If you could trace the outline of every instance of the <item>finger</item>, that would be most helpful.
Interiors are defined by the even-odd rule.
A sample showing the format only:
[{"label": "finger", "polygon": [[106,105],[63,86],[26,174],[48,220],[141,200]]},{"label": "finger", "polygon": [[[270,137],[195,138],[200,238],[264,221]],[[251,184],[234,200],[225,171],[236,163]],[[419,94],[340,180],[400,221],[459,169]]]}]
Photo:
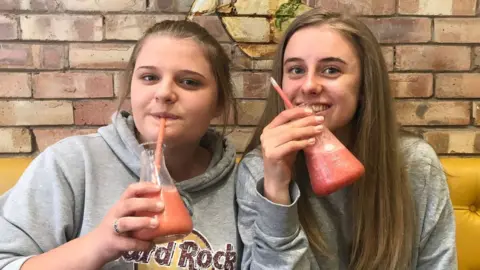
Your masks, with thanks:
[{"label": "finger", "polygon": [[284,144],[288,142],[293,141],[305,140],[316,136],[322,133],[324,126],[322,125],[315,126],[310,126],[298,128],[287,128],[284,130],[276,132],[270,132],[265,134],[261,139],[262,147],[267,148],[274,148]]},{"label": "finger", "polygon": [[134,197],[121,201],[118,206],[116,213],[116,217],[122,217],[130,215],[136,212],[148,212],[159,213],[164,210],[164,203],[158,198],[142,198]]},{"label": "finger", "polygon": [[151,242],[147,241],[139,240],[135,238],[127,237],[118,237],[118,241],[116,241],[117,249],[125,252],[130,251],[148,251],[154,248],[155,244]]},{"label": "finger", "polygon": [[137,183],[131,184],[124,192],[121,197],[121,199],[127,199],[129,198],[141,196],[147,194],[158,192],[160,191],[160,187],[157,185],[153,183],[149,182],[139,182]]},{"label": "finger", "polygon": [[291,121],[297,119],[312,115],[313,111],[309,108],[304,108],[297,107],[283,111],[272,120],[265,128],[268,129],[276,127],[282,125]]},{"label": "finger", "polygon": [[303,118],[297,119],[274,128],[269,129],[265,129],[263,133],[264,137],[276,136],[278,134],[282,134],[286,132],[290,132],[292,129],[306,127],[310,126],[313,127],[318,126],[324,123],[325,120],[323,116],[319,116],[311,115],[313,116],[308,116]]},{"label": "finger", "polygon": [[153,229],[157,227],[159,223],[157,219],[156,218],[144,217],[122,217],[124,218],[119,218],[117,221],[117,226],[118,230],[122,233],[143,229]]},{"label": "finger", "polygon": [[324,116],[320,116],[312,115],[306,117],[294,120],[284,125],[278,127],[292,128],[305,127],[310,126],[314,126],[322,124],[325,122]]},{"label": "finger", "polygon": [[310,139],[295,141],[291,141],[281,145],[275,148],[265,149],[264,150],[263,155],[265,159],[276,160],[280,160],[284,158],[286,156],[301,150],[307,147],[315,144],[315,138],[308,138]]},{"label": "finger", "polygon": [[277,127],[270,129],[264,129],[263,133],[261,134],[260,139],[262,145],[271,145],[275,147],[288,141],[292,140],[307,139],[313,136],[320,134],[323,128],[324,118],[323,116],[317,116],[313,115],[298,119],[293,121]]},{"label": "finger", "polygon": [[[285,134],[292,133],[292,131],[301,130],[311,130],[312,128],[317,131],[319,131],[319,127],[323,126],[324,120],[324,116],[312,116],[310,117],[302,118],[286,124],[277,127],[272,129],[264,130],[261,136],[267,139],[274,137],[278,137],[279,134]],[[308,129],[302,129],[306,127]]]}]

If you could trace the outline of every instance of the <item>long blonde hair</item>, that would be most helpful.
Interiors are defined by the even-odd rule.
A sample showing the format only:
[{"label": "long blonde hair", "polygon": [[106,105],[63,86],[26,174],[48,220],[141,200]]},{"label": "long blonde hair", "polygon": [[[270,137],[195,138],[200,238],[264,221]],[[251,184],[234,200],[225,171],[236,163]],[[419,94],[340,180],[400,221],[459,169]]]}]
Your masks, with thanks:
[{"label": "long blonde hair", "polygon": [[[394,109],[394,102],[390,88],[387,68],[378,42],[367,26],[354,17],[345,15],[322,14],[318,9],[313,9],[299,16],[290,24],[278,46],[272,69],[272,77],[278,82],[282,82],[283,58],[286,45],[295,32],[306,27],[325,25],[337,31],[350,41],[356,49],[361,65],[360,99],[356,113],[352,121],[352,135],[354,139],[351,150],[364,165],[366,170],[365,175],[353,185],[351,193],[353,202],[351,212],[354,222],[352,229],[353,235],[350,259],[350,269],[406,269],[410,267],[416,232],[416,218],[414,201],[400,151],[399,136]],[[312,250],[320,255],[330,256],[328,249],[316,223],[312,218],[313,210],[306,195],[308,180],[303,153],[299,153],[295,164],[293,177],[303,191],[299,203],[299,215],[302,226],[307,235]],[[283,103],[274,90],[270,89],[265,110],[250,143],[245,152],[249,152],[260,145],[260,135],[267,124],[271,122],[276,115],[285,109]]]}]

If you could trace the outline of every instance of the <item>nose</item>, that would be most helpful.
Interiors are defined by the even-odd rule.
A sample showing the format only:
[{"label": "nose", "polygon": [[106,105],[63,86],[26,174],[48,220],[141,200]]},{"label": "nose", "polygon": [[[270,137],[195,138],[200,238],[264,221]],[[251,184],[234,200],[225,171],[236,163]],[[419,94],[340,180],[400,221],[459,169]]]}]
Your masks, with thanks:
[{"label": "nose", "polygon": [[177,101],[178,97],[176,93],[175,87],[176,85],[173,79],[167,78],[164,77],[158,85],[155,91],[155,100],[158,102],[169,104],[175,103]]},{"label": "nose", "polygon": [[319,95],[322,90],[322,86],[321,79],[319,78],[312,72],[307,75],[301,89],[304,95]]}]

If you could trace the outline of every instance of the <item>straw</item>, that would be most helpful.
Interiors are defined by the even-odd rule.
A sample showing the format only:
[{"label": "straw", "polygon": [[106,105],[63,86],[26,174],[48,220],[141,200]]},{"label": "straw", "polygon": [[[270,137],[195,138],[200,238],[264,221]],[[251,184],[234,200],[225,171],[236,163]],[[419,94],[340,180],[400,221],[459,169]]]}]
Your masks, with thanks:
[{"label": "straw", "polygon": [[160,118],[159,130],[157,140],[155,154],[155,166],[158,172],[160,170],[161,164],[162,152],[162,148],[164,137],[165,131],[166,119],[164,118]]},{"label": "straw", "polygon": [[271,77],[270,76],[270,81],[272,85],[276,91],[280,96],[284,102],[286,107],[289,109],[294,107],[293,106],[293,105],[283,91],[275,80]]}]

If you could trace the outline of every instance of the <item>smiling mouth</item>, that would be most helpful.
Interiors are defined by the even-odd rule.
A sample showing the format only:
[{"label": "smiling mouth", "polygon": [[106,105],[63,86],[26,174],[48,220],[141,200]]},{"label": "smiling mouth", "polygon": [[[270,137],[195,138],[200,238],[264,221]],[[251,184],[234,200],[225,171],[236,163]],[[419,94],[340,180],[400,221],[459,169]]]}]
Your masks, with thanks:
[{"label": "smiling mouth", "polygon": [[323,104],[302,104],[298,107],[310,108],[314,113],[314,114],[321,113],[327,110],[331,107],[331,105]]},{"label": "smiling mouth", "polygon": [[316,113],[317,113],[325,111],[329,109],[330,107],[330,105],[327,105],[323,104],[321,105],[313,105],[309,106],[315,114]]}]

